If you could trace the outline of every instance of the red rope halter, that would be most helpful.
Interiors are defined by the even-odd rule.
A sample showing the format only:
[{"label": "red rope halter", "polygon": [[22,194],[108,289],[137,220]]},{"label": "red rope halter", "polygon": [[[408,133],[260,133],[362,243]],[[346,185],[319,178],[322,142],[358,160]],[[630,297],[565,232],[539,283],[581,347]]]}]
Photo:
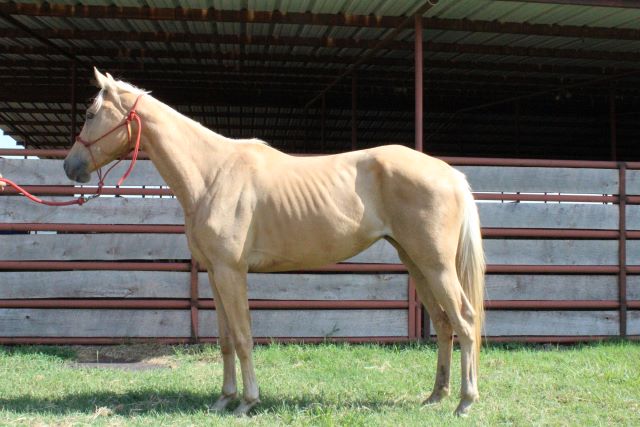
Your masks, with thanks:
[{"label": "red rope halter", "polygon": [[[136,121],[138,125],[136,140],[133,149],[132,159],[130,165],[116,185],[119,186],[126,180],[132,171],[137,159],[139,151],[142,125],[140,116],[137,114],[136,109],[139,101],[143,94],[141,94],[136,99],[134,104],[121,123],[117,125],[113,128],[93,141],[87,141],[76,135],[76,140],[84,145],[87,148],[95,167],[97,163],[90,148],[91,146],[117,130],[121,127],[126,126],[128,138],[128,146],[131,146],[131,129],[130,125],[132,121]],[[93,199],[101,195],[105,180],[110,171],[123,160],[124,155],[103,174],[101,168],[96,168],[99,180],[96,194],[88,197],[82,197],[68,201],[60,202],[43,200],[33,195],[12,181],[8,179],[0,177],[0,181],[9,185],[14,188],[20,193],[29,199],[37,203],[49,206],[57,206],[82,205],[89,200]]]}]

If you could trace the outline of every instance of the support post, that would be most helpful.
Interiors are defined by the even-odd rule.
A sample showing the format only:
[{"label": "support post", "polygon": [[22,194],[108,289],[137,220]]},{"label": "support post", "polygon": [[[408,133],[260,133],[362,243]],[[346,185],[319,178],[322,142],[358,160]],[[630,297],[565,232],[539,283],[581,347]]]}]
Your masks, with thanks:
[{"label": "support post", "polygon": [[353,151],[357,149],[357,73],[353,72],[352,77],[351,100],[351,150]]},{"label": "support post", "polygon": [[627,334],[627,273],[626,250],[626,163],[622,162],[619,165],[619,245],[618,249],[619,263],[618,283],[619,293],[619,330],[621,338],[626,338]]},{"label": "support post", "polygon": [[75,141],[75,138],[77,134],[77,124],[76,120],[77,116],[76,93],[77,79],[76,77],[77,73],[77,62],[74,58],[71,63],[71,97],[70,101],[71,105],[71,124],[70,139],[72,146]]},{"label": "support post", "polygon": [[[415,46],[414,59],[415,77],[415,150],[423,152],[423,46],[422,17],[422,13],[417,13],[414,18],[415,22]],[[408,286],[409,308],[409,338],[418,339],[422,338],[422,332],[421,328],[422,318],[421,307],[417,295],[413,279],[409,278]]]},{"label": "support post", "polygon": [[615,89],[611,87],[609,94],[609,113],[610,135],[610,146],[611,160],[617,160],[618,156],[617,149],[617,129],[616,116]]},{"label": "support post", "polygon": [[423,42],[422,19],[421,15],[415,14],[415,45],[414,58],[415,64],[414,66],[415,72],[415,150],[423,152]]},{"label": "support post", "polygon": [[325,153],[325,135],[326,131],[325,127],[326,115],[326,97],[325,93],[323,93],[321,99],[321,152]]},{"label": "support post", "polygon": [[515,143],[516,151],[516,156],[520,157],[520,118],[521,114],[520,107],[520,100],[515,100],[514,111],[515,109],[514,122],[516,139]]},{"label": "support post", "polygon": [[304,108],[303,111],[303,116],[302,120],[303,124],[303,145],[305,149],[307,146],[307,140],[308,138],[307,133],[307,129],[309,126],[309,115],[308,108]]},{"label": "support post", "polygon": [[197,262],[192,257],[191,261],[190,276],[190,308],[191,330],[191,343],[196,344],[199,342],[199,301],[198,278],[198,270],[199,270]]}]

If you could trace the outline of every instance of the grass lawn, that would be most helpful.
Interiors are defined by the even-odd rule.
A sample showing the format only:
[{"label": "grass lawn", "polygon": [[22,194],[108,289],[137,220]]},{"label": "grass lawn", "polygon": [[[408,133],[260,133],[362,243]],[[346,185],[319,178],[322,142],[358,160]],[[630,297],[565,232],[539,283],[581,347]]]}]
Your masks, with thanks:
[{"label": "grass lawn", "polygon": [[[436,348],[432,345],[381,346],[369,345],[274,345],[257,347],[254,353],[263,402],[248,418],[211,414],[206,407],[219,396],[222,368],[217,346],[160,347],[154,346],[90,347],[0,347],[0,425],[259,425],[437,426],[446,425],[640,425],[640,343],[610,342],[601,344],[573,346],[490,346],[483,351],[480,376],[481,401],[474,406],[468,419],[453,417],[459,385],[459,352],[455,351],[452,375],[452,397],[433,407],[423,407],[420,402],[428,396],[434,379]],[[88,367],[77,363],[77,359],[94,360],[110,359],[143,360],[147,369],[136,370]]]}]

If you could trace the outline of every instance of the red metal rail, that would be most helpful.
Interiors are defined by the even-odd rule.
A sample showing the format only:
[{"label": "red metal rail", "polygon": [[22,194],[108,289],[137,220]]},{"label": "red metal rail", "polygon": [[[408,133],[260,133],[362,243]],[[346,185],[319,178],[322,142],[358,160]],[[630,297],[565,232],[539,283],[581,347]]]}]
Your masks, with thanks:
[{"label": "red metal rail", "polygon": [[[96,194],[98,190],[97,186],[93,187],[56,186],[47,186],[25,185],[23,188],[32,194],[46,196],[71,196],[77,194],[85,195]],[[105,195],[112,195],[129,196],[133,195],[148,196],[173,196],[172,190],[165,188],[161,189],[145,188],[125,188],[103,187],[101,193]],[[7,188],[2,192],[6,195],[17,195],[19,192],[12,188]]]},{"label": "red metal rail", "polygon": [[[216,309],[214,299],[157,299],[18,299],[0,300],[0,308],[63,309],[155,309],[161,310],[192,309]],[[278,309],[282,310],[299,309],[407,309],[411,306],[408,301],[397,300],[249,300],[250,309]],[[488,300],[484,302],[486,309],[533,310],[580,309],[620,309],[620,302],[615,300]]]},{"label": "red metal rail", "polygon": [[[475,200],[512,201],[566,202],[619,203],[618,196],[612,195],[595,196],[593,195],[570,195],[536,194],[496,193],[474,193]],[[26,185],[22,187],[31,194],[43,196],[70,196],[78,194],[85,195],[97,194],[98,190],[97,187],[49,186]],[[125,188],[103,187],[101,193],[105,195],[135,196],[173,196],[171,189],[135,188]],[[3,192],[5,196],[19,194],[18,191],[12,188],[6,188]],[[627,198],[629,203],[640,203],[640,196],[631,196]]]},{"label": "red metal rail", "polygon": [[[0,270],[15,270],[19,271],[30,270],[58,271],[71,270],[93,270],[156,271],[190,271],[190,262],[158,262],[154,261],[146,262],[112,261],[0,261]],[[554,273],[577,274],[617,274],[620,270],[619,266],[577,265],[502,265],[491,264],[487,266],[487,273]],[[292,271],[296,273],[407,273],[406,267],[401,264],[362,264],[340,263],[309,269]],[[640,273],[640,266],[628,266],[627,273]]]},{"label": "red metal rail", "polygon": [[[12,299],[10,300],[0,300],[0,308],[60,309],[64,308],[79,309],[165,309],[170,310],[181,309],[186,310],[195,307],[199,309],[216,309],[214,299],[83,299]],[[408,301],[371,300],[250,300],[249,305],[251,309],[277,309],[281,310],[300,309],[406,309],[410,307]]]},{"label": "red metal rail", "polygon": [[[0,345],[107,345],[130,344],[142,344],[147,343],[175,345],[192,343],[190,338],[172,337],[149,337],[145,338],[129,337],[0,337]],[[328,342],[343,343],[341,342],[358,343],[393,344],[412,342],[416,341],[407,337],[390,337],[381,336],[377,337],[255,337],[254,342],[259,345],[277,343],[307,343],[312,344]],[[488,336],[484,337],[485,344],[500,343],[536,343],[569,344],[579,342],[594,342],[612,340],[617,338],[613,336],[599,335],[595,336],[588,336]],[[199,343],[218,343],[217,337],[199,337]],[[627,339],[636,341],[640,339],[640,335],[627,336]]]},{"label": "red metal rail", "polygon": [[[0,223],[0,231],[16,231],[20,232],[37,231],[54,231],[68,233],[155,233],[178,234],[184,233],[184,225],[144,224],[76,224],[54,223]],[[484,238],[507,238],[511,237],[544,238],[557,238],[562,239],[571,238],[594,239],[618,239],[620,231],[612,230],[592,230],[574,229],[570,230],[558,229],[534,229],[506,228],[483,228],[482,233]],[[627,238],[640,238],[640,231],[627,232]]]},{"label": "red metal rail", "polygon": [[[511,166],[536,167],[588,168],[605,169],[617,169],[620,163],[613,161],[566,160],[532,159],[494,158],[454,157],[439,157],[443,160],[450,164],[458,166]],[[68,154],[69,150],[63,149],[0,149],[0,156],[36,156],[42,158],[55,158],[62,159]],[[632,169],[640,169],[640,162],[627,162],[627,168]],[[139,160],[148,159],[148,155],[141,151],[138,156]],[[303,156],[313,155],[304,153]]]}]

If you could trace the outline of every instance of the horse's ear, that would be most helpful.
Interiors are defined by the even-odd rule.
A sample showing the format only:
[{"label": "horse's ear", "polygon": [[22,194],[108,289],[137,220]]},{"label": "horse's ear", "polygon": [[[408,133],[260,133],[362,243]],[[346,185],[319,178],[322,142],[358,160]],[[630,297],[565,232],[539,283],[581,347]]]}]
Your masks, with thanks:
[{"label": "horse's ear", "polygon": [[102,89],[106,87],[108,83],[108,77],[99,72],[97,68],[95,66],[94,68],[94,74],[96,82],[96,86],[100,89]]}]

